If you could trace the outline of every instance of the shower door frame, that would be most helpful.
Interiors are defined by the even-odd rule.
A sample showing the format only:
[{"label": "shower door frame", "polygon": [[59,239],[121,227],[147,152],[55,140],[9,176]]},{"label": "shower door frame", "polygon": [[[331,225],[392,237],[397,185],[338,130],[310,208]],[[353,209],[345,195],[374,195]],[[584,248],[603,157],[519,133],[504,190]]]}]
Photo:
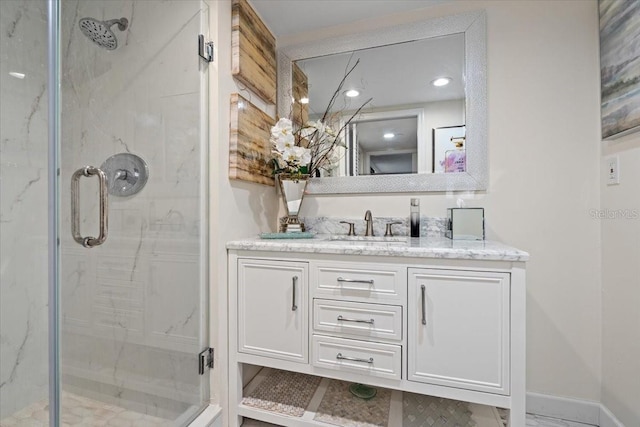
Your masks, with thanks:
[{"label": "shower door frame", "polygon": [[[47,235],[48,259],[48,356],[49,378],[49,426],[56,427],[60,426],[61,402],[60,345],[60,263],[61,259],[60,236],[60,189],[61,117],[61,69],[60,52],[61,30],[61,0],[45,0],[47,4],[47,50],[48,124],[47,163],[48,231]],[[208,206],[209,184],[209,168],[208,164],[209,152],[209,128],[208,123],[209,101],[208,72],[200,72],[200,79],[200,164],[201,168],[200,199],[200,217],[202,221],[200,231],[200,299],[201,325],[199,335],[204,347],[209,347],[210,316],[209,311],[209,288],[210,272],[208,266],[209,245]],[[197,418],[209,406],[210,386],[210,374],[206,370],[200,381],[201,402],[199,410],[189,417],[189,423]],[[207,14],[200,13],[200,31],[209,32],[209,6],[205,1],[200,0],[201,10],[206,10]],[[206,70],[207,64],[200,60],[200,70]]]},{"label": "shower door frame", "polygon": [[60,253],[59,248],[59,209],[60,201],[58,187],[60,164],[59,160],[60,146],[60,65],[59,57],[60,35],[60,0],[47,0],[48,66],[48,166],[47,178],[48,192],[48,281],[49,317],[48,321],[49,335],[49,425],[56,427],[60,425],[60,360],[59,317],[60,310],[59,289]]}]

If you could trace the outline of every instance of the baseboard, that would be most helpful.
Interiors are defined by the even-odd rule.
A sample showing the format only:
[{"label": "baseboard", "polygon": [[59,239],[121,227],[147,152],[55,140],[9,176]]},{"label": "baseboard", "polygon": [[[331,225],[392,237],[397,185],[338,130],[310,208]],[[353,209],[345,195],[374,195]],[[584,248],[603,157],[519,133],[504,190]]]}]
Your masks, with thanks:
[{"label": "baseboard", "polygon": [[537,415],[558,418],[563,420],[582,423],[602,427],[625,427],[606,406],[598,402],[528,392],[526,398],[526,412]]},{"label": "baseboard", "polygon": [[600,422],[599,427],[625,427],[615,416],[607,407],[601,404],[600,413]]},{"label": "baseboard", "polygon": [[601,406],[600,402],[561,397],[528,392],[526,398],[526,412],[532,414],[550,417],[597,426],[600,426],[600,418]]}]

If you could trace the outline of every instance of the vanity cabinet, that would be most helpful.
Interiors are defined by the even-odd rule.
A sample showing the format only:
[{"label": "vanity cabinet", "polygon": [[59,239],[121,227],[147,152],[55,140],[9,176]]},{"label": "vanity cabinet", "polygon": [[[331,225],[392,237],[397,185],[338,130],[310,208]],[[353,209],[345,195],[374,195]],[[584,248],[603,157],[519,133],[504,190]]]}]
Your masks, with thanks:
[{"label": "vanity cabinet", "polygon": [[[460,259],[428,257],[368,255],[364,253],[345,254],[233,249],[229,251],[229,396],[230,426],[237,427],[244,416],[284,426],[312,426],[313,414],[297,419],[243,405],[243,388],[256,368],[246,369],[249,365],[271,368],[387,388],[392,390],[422,394],[510,409],[510,427],[524,426],[525,402],[525,281],[524,262],[504,260],[505,252],[496,252],[495,259],[477,260],[475,253]],[[518,256],[526,259],[527,253],[517,252]],[[318,403],[322,395],[311,400]]]},{"label": "vanity cabinet", "polygon": [[499,273],[409,268],[408,293],[408,380],[500,394],[509,394],[509,335],[510,277],[508,273]]},{"label": "vanity cabinet", "polygon": [[237,290],[238,328],[238,352],[301,363],[308,363],[308,314],[307,310],[308,264],[303,262],[294,262],[253,259],[240,259],[237,264],[238,272]]}]

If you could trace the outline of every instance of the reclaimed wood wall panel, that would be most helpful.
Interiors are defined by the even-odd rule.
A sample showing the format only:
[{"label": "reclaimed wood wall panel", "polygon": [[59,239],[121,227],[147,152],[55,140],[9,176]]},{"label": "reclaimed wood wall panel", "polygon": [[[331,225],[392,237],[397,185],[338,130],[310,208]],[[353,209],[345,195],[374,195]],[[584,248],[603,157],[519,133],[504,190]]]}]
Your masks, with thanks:
[{"label": "reclaimed wood wall panel", "polygon": [[232,73],[235,78],[258,95],[266,102],[275,105],[276,101],[276,57],[275,38],[261,20],[246,0],[233,0],[232,7]]},{"label": "reclaimed wood wall panel", "polygon": [[308,98],[308,79],[306,75],[297,64],[293,63],[292,66],[292,89],[294,101],[292,108],[293,108],[292,117],[292,121],[300,125],[307,123],[308,119],[308,104],[303,104],[299,101],[304,98]]},{"label": "reclaimed wood wall panel", "polygon": [[271,163],[271,146],[270,141],[271,127],[275,124],[275,120],[235,92],[231,97],[230,136],[229,178],[241,180],[274,186],[273,169]]}]

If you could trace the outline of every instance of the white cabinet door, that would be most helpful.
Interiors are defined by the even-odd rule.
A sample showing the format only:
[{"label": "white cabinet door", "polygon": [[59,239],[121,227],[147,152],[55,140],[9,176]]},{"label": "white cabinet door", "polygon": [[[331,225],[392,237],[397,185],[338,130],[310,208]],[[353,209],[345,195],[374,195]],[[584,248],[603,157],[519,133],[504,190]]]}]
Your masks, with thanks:
[{"label": "white cabinet door", "polygon": [[409,268],[408,325],[408,380],[500,394],[509,394],[509,357],[510,277],[508,273],[502,273]]},{"label": "white cabinet door", "polygon": [[265,356],[308,364],[308,267],[307,263],[248,259],[238,259],[238,352]]}]

